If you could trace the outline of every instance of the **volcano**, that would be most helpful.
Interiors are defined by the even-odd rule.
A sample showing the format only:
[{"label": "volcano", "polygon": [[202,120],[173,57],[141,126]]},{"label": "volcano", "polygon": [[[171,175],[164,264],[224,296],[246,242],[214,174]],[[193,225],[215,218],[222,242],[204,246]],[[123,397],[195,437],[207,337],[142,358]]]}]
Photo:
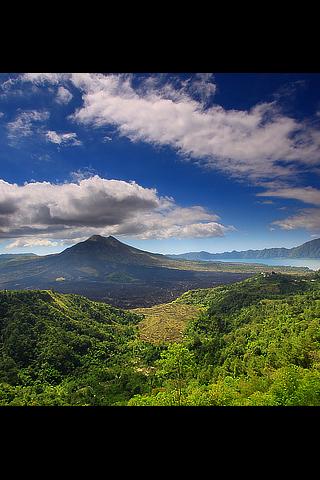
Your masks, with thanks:
[{"label": "volcano", "polygon": [[246,273],[241,273],[214,271],[205,271],[193,262],[188,262],[172,259],[160,254],[152,253],[135,248],[123,243],[112,236],[106,237],[94,235],[89,238],[66,249],[60,253],[43,256],[31,255],[7,259],[0,262],[0,289],[18,290],[27,289],[49,289],[64,293],[77,293],[86,296],[91,299],[104,301],[112,305],[126,308],[151,305],[172,300],[188,289],[211,287],[218,284],[238,281],[253,275]]}]

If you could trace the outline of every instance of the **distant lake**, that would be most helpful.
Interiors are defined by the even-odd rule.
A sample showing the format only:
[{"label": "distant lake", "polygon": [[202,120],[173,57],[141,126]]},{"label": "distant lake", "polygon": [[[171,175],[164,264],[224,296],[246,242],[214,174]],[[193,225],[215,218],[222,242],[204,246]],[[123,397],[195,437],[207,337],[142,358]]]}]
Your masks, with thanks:
[{"label": "distant lake", "polygon": [[215,260],[213,261],[219,262],[246,263],[255,263],[267,265],[272,266],[282,266],[303,267],[307,267],[312,270],[316,270],[320,269],[320,259],[305,259],[301,258],[297,259],[291,258],[272,258],[260,259],[262,258],[254,259],[231,259],[223,259]]}]

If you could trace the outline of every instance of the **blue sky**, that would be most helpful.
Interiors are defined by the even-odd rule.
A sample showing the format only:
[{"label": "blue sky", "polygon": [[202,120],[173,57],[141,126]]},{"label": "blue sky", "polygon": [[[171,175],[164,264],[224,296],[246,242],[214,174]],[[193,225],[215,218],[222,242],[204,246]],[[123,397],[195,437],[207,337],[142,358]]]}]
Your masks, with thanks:
[{"label": "blue sky", "polygon": [[0,253],[55,253],[93,234],[112,235],[129,244],[145,250],[163,253],[178,253],[203,250],[214,252],[283,246],[291,247],[320,236],[320,191],[319,187],[320,161],[320,74],[247,74],[241,73],[185,74],[0,74]]}]

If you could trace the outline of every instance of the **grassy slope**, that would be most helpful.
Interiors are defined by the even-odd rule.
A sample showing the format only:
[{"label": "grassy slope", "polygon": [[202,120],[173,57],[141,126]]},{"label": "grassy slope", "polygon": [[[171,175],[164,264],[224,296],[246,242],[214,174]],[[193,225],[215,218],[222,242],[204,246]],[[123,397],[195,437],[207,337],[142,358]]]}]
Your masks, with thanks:
[{"label": "grassy slope", "polygon": [[139,326],[140,338],[146,341],[154,343],[169,342],[179,342],[183,340],[185,330],[189,322],[196,319],[200,313],[209,309],[219,308],[226,312],[234,306],[239,307],[248,305],[260,299],[269,298],[280,298],[289,294],[298,293],[309,290],[313,285],[307,279],[311,278],[308,274],[304,276],[299,275],[295,277],[287,275],[270,275],[265,276],[261,275],[230,285],[224,285],[213,288],[197,289],[186,292],[172,302],[156,305],[152,307],[132,309],[131,311],[144,317]]},{"label": "grassy slope", "polygon": [[147,308],[139,308],[131,310],[133,312],[144,316],[144,318],[138,325],[141,339],[151,343],[174,342],[182,341],[183,337],[183,333],[189,321],[193,320],[201,312],[201,307],[194,305],[181,304],[174,302],[162,304]]},{"label": "grassy slope", "polygon": [[[185,336],[184,343],[194,357],[196,368],[190,378],[184,383],[182,405],[273,405],[320,405],[320,273],[303,278],[283,275],[257,276],[235,284],[208,289],[187,292],[176,300],[176,304],[196,305],[203,308],[202,313],[189,323]],[[132,397],[128,405],[176,405],[177,399],[173,383],[163,383],[160,389],[155,389],[148,395]]]}]

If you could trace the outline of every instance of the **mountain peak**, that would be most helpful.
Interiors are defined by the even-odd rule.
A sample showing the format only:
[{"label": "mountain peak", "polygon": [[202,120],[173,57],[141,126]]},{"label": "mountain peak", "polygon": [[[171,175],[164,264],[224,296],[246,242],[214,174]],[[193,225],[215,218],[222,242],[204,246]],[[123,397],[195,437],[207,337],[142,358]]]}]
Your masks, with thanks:
[{"label": "mountain peak", "polygon": [[68,258],[71,261],[78,267],[87,269],[87,267],[105,271],[110,264],[114,264],[158,266],[162,263],[163,256],[158,254],[154,254],[135,248],[124,243],[112,236],[105,237],[100,235],[93,235],[86,240],[78,243],[66,249],[57,256],[64,261]]},{"label": "mountain peak", "polygon": [[93,235],[86,240],[88,241],[92,241],[99,242],[104,241],[102,242],[109,241],[115,241],[120,242],[114,237],[110,236],[106,237],[99,235]]}]

